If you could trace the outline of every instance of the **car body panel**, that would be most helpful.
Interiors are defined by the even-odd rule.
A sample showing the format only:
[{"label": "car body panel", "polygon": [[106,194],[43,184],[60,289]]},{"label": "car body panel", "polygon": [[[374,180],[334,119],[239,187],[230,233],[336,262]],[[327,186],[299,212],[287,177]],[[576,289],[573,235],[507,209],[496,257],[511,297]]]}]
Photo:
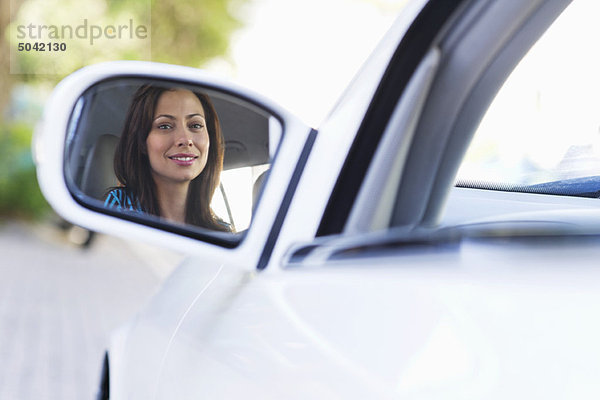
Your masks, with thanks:
[{"label": "car body panel", "polygon": [[457,187],[452,189],[448,196],[447,205],[440,223],[443,226],[467,225],[484,222],[499,221],[549,221],[585,225],[586,221],[591,222],[600,216],[597,199],[577,197],[561,196],[546,194],[514,192]]},{"label": "car body panel", "polygon": [[[516,239],[507,244],[505,239],[476,239],[435,249],[391,250],[388,255],[330,262],[319,265],[290,267],[284,273],[259,276],[227,273],[221,274],[194,304],[172,338],[161,371],[156,398],[195,398],[199,392],[214,398],[384,398],[441,397],[446,398],[571,397],[591,389],[598,390],[596,376],[600,363],[599,324],[593,316],[600,294],[597,283],[600,271],[588,261],[600,257],[600,237],[591,236],[573,242],[558,238]],[[197,274],[197,260],[184,265],[180,273]],[[202,283],[191,281],[198,288]]]},{"label": "car body panel", "polygon": [[[112,359],[112,354],[117,353],[120,359],[118,363],[111,362],[111,398],[118,398],[123,395],[127,398],[153,398],[160,375],[163,363],[174,336],[178,331],[181,321],[185,319],[190,309],[200,297],[211,297],[204,294],[223,271],[223,265],[217,262],[210,262],[205,258],[202,268],[198,268],[197,264],[188,259],[172,273],[162,287],[160,292],[155,295],[147,306],[128,324],[121,337],[111,343],[111,350],[118,349],[120,351],[109,351],[109,358]],[[239,275],[245,271],[238,270]]]}]

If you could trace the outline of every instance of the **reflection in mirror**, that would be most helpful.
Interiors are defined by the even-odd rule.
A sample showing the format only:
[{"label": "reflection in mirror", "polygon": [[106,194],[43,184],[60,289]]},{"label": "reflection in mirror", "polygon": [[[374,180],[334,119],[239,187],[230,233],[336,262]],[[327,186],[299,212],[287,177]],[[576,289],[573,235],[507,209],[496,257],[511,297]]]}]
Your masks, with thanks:
[{"label": "reflection in mirror", "polygon": [[242,232],[248,227],[283,128],[276,117],[257,105],[218,90],[180,82],[135,78],[119,78],[100,82],[86,91],[73,111],[67,137],[65,171],[71,192],[80,202],[94,208],[107,210],[130,218],[203,228],[218,232]]}]

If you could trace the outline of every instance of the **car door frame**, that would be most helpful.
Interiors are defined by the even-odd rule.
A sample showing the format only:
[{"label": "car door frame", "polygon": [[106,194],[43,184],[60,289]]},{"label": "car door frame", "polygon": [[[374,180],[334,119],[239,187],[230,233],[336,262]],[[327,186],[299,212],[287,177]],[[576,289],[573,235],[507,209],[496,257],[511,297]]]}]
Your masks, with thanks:
[{"label": "car door frame", "polygon": [[[352,234],[393,227],[415,228],[436,226],[440,222],[446,199],[454,184],[455,176],[477,125],[501,85],[517,63],[570,1],[531,0],[522,2],[465,1],[452,7],[443,1],[430,1],[427,6],[438,23],[435,27],[430,23],[427,29],[432,31],[426,39],[412,38],[421,47],[408,53],[409,46],[399,46],[395,57],[397,80],[405,84],[392,85],[394,66],[392,62],[380,88],[381,93],[373,101],[370,111],[348,157],[320,225],[318,237],[342,233]],[[439,61],[429,67],[436,71],[431,84],[420,84],[421,91],[407,91],[410,82],[419,79],[418,65],[428,62],[434,53],[439,53]],[[398,140],[396,146],[382,146],[386,135],[408,135],[407,140]],[[422,108],[402,107],[401,101],[412,101],[419,96],[425,96]],[[396,190],[385,192],[385,184],[393,174],[398,174]],[[408,129],[399,123],[416,117],[419,121]],[[382,159],[394,159],[393,168],[382,168]],[[399,101],[383,96],[386,90],[395,93]],[[423,17],[415,21],[416,26],[431,21]],[[387,109],[375,106],[384,100],[388,102]],[[412,39],[408,34],[403,41]],[[371,202],[361,201],[361,196]],[[382,213],[388,217],[381,220]],[[411,62],[414,68],[406,67]],[[412,60],[416,52],[420,55]],[[374,117],[383,114],[379,119]]]}]

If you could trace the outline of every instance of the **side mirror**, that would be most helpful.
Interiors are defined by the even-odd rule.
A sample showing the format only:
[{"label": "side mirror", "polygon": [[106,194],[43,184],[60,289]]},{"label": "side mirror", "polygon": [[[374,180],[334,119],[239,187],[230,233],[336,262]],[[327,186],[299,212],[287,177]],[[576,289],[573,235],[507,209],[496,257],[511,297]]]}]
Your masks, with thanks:
[{"label": "side mirror", "polygon": [[[94,84],[82,94],[71,116],[72,127],[66,140],[65,157],[65,176],[70,191],[81,203],[97,209],[106,208],[109,213],[121,213],[125,216],[156,217],[163,221],[167,220],[159,209],[152,209],[153,201],[175,201],[165,190],[175,191],[177,186],[187,186],[189,192],[186,203],[188,213],[215,215],[205,221],[192,215],[185,215],[188,219],[180,222],[202,228],[234,232],[247,229],[252,210],[253,193],[260,193],[260,177],[267,173],[282,132],[282,124],[272,113],[240,98],[203,86],[154,78],[114,78]],[[192,137],[211,137],[201,151]],[[152,150],[145,142],[156,136],[162,147]],[[166,157],[188,152],[198,158],[187,160]],[[185,114],[184,101],[189,101],[191,120]],[[171,104],[162,105],[161,101],[171,97]],[[145,192],[149,194],[146,199],[140,198]],[[165,187],[156,187],[164,181]],[[198,176],[185,176],[191,172]],[[159,112],[165,115],[156,119]],[[125,198],[115,198],[115,193]]]},{"label": "side mirror", "polygon": [[[141,238],[154,238],[170,247],[180,249],[188,239],[228,248],[234,248],[247,241],[252,230],[263,230],[253,240],[264,240],[285,193],[287,183],[262,193],[266,175],[283,182],[291,177],[293,167],[303,145],[296,139],[296,149],[281,144],[292,128],[298,140],[306,139],[309,129],[277,106],[253,93],[192,68],[142,62],[114,62],[88,67],[71,75],[58,85],[46,107],[40,133],[36,135],[34,145],[40,185],[45,196],[58,212],[73,223],[103,232]],[[288,159],[276,168],[271,167],[279,157]],[[269,207],[261,207],[258,197],[269,203]],[[265,215],[258,223],[257,216],[262,208]]]}]

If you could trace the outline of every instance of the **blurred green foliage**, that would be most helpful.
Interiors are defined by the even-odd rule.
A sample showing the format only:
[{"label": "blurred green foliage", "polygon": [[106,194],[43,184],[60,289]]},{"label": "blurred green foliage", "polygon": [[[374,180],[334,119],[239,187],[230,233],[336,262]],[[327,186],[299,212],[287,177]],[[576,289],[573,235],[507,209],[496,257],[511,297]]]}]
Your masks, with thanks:
[{"label": "blurred green foliage", "polygon": [[[152,49],[152,61],[194,66],[198,66],[210,58],[227,53],[231,33],[241,27],[241,23],[234,15],[233,11],[243,6],[244,0],[204,0],[200,2],[196,0],[152,0],[151,7]],[[117,2],[122,5],[122,0]]]},{"label": "blurred green foliage", "polygon": [[41,218],[49,213],[50,208],[42,195],[37,183],[35,168],[30,151],[32,131],[30,125],[23,123],[12,123],[8,124],[0,122],[0,217],[17,217],[29,219]]}]

